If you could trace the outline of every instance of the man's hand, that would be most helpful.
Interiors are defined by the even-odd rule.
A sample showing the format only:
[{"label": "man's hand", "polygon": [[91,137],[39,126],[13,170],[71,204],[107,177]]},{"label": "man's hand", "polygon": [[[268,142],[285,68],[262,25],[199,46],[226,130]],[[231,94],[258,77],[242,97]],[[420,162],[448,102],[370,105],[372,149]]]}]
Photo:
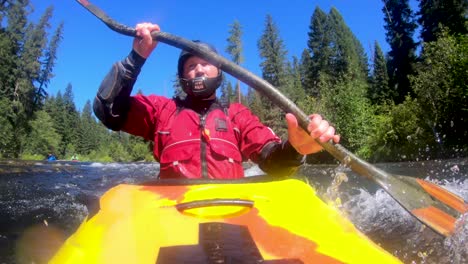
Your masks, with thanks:
[{"label": "man's hand", "polygon": [[292,114],[288,113],[286,116],[286,120],[288,127],[288,139],[291,144],[299,153],[304,155],[309,154],[315,153],[322,150],[322,146],[316,142],[316,139],[322,142],[326,142],[332,139],[336,143],[338,143],[340,139],[340,135],[335,135],[335,128],[329,125],[328,121],[323,120],[321,116],[317,114],[313,114],[308,117],[310,121],[308,126],[308,130],[310,133],[305,132],[298,124],[296,117]]},{"label": "man's hand", "polygon": [[136,36],[133,41],[133,48],[139,55],[145,59],[149,57],[152,52],[156,47],[158,43],[157,41],[153,40],[151,36],[151,32],[156,31],[160,31],[159,25],[150,23],[141,23],[136,25]]}]

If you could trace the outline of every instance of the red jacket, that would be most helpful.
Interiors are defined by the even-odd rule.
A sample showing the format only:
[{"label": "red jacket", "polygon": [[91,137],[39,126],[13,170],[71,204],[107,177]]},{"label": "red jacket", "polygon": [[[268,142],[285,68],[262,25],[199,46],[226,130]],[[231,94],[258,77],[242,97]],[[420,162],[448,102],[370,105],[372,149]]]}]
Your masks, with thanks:
[{"label": "red jacket", "polygon": [[212,107],[204,114],[200,114],[191,109],[178,107],[175,100],[155,95],[146,96],[138,95],[131,98],[130,109],[123,130],[129,133],[141,136],[148,140],[154,141],[154,158],[160,162],[160,178],[214,178],[221,179],[240,178],[244,176],[242,162],[248,159],[257,162],[263,147],[270,142],[281,142],[271,129],[262,124],[256,116],[246,107],[237,103],[231,104],[228,108]]}]

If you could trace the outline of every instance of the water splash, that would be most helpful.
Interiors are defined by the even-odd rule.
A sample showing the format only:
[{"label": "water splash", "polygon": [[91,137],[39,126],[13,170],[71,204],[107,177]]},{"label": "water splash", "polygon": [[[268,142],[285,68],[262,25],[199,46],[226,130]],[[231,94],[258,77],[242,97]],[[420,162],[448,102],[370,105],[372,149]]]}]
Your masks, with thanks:
[{"label": "water splash", "polygon": [[389,234],[403,229],[408,231],[410,230],[414,232],[420,229],[420,226],[416,224],[411,215],[398,204],[388,193],[381,189],[377,190],[374,195],[363,189],[358,189],[358,194],[350,197],[349,200],[344,203],[344,207],[352,221],[361,230],[366,233],[382,232],[384,234]]},{"label": "water splash", "polygon": [[468,213],[466,213],[457,220],[454,235],[448,238],[444,241],[444,245],[449,253],[454,264],[459,264],[468,263]]},{"label": "water splash", "polygon": [[348,178],[345,172],[343,172],[338,169],[337,170],[332,177],[333,177],[333,179],[331,184],[327,189],[325,196],[331,205],[337,208],[341,208],[342,206],[342,202],[340,196],[339,188],[342,183],[344,182],[348,182]]},{"label": "water splash", "polygon": [[[349,196],[343,207],[351,221],[362,231],[372,239],[406,263],[418,264],[447,263],[459,264],[468,263],[468,214],[463,215],[458,221],[454,234],[448,238],[444,238],[420,223],[405,210],[387,193],[381,189],[377,190],[374,194],[363,188],[357,188],[355,194]],[[454,179],[446,179],[435,182],[441,186],[459,195],[465,199],[468,192],[467,186],[468,180]]]},{"label": "water splash", "polygon": [[246,177],[259,176],[267,174],[257,166],[259,165],[254,165],[250,167],[245,169],[244,172],[244,174]]}]

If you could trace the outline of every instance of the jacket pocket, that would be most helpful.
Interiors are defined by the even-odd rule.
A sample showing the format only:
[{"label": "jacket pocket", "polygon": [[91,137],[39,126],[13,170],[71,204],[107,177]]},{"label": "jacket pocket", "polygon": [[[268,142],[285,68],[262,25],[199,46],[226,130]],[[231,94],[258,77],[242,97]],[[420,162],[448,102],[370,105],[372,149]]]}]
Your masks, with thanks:
[{"label": "jacket pocket", "polygon": [[240,152],[235,145],[223,140],[215,140],[218,142],[211,142],[210,147],[211,152],[212,156],[211,159],[215,164],[215,166],[209,166],[209,174],[216,178],[230,179],[235,178],[242,178],[244,175],[242,164],[242,156]]},{"label": "jacket pocket", "polygon": [[201,176],[198,168],[200,167],[198,159],[193,157],[197,153],[199,153],[199,149],[196,147],[200,145],[199,140],[197,140],[178,143],[168,147],[161,153],[160,166],[160,178],[200,178]]}]

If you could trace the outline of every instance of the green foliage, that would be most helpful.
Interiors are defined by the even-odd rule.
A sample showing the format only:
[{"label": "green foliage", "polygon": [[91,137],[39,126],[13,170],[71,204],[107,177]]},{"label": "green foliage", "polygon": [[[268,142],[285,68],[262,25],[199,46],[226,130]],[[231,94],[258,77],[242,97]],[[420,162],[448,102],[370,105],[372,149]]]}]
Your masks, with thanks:
[{"label": "green foliage", "polygon": [[154,160],[153,156],[152,155],[152,149],[147,142],[143,139],[142,138],[131,135],[125,134],[128,138],[127,145],[126,143],[127,152],[129,153],[131,161],[145,161]]},{"label": "green foliage", "polygon": [[457,147],[462,148],[461,142],[465,142],[468,135],[467,129],[468,125],[468,86],[466,81],[468,70],[468,35],[461,35],[457,37],[448,35],[448,31],[444,31],[436,42],[425,43],[422,60],[418,65],[416,75],[410,77],[415,92],[419,100],[420,107],[425,110],[423,114],[425,121],[439,137],[439,138],[430,145],[438,144],[437,140],[441,140],[443,144],[447,147],[453,148]]},{"label": "green foliage", "polygon": [[109,155],[112,159],[114,161],[120,162],[124,161],[128,161],[131,158],[129,154],[122,145],[115,141],[112,141],[108,147],[109,151]]},{"label": "green foliage", "polygon": [[[2,20],[7,19],[0,26],[0,54],[2,58],[0,65],[0,96],[8,101],[2,101],[2,110],[6,116],[0,125],[9,128],[10,132],[1,140],[10,140],[6,142],[1,142],[0,145],[5,146],[2,150],[2,156],[18,158],[25,148],[31,129],[30,125],[36,111],[40,110],[46,93],[40,83],[46,84],[50,78],[54,63],[55,57],[51,56],[47,57],[45,52],[48,48],[48,31],[53,10],[52,6],[48,7],[37,23],[28,22],[27,17],[32,9],[28,0],[16,1],[2,2]],[[47,67],[43,62],[47,61]],[[43,76],[42,81],[39,76]]]},{"label": "green foliage", "polygon": [[432,138],[423,120],[421,120],[422,110],[417,100],[412,99],[408,96],[402,104],[397,105],[393,104],[387,105],[382,105],[380,111],[381,114],[376,116],[375,128],[370,141],[370,148],[373,154],[372,159],[374,161],[384,160],[391,161],[415,160],[430,156],[432,154],[427,144]]},{"label": "green foliage", "polygon": [[80,160],[81,161],[86,161],[105,162],[113,162],[114,160],[110,157],[109,153],[109,149],[108,146],[105,146],[103,145],[99,147],[99,149],[91,151],[89,154],[85,155],[81,155]]},{"label": "green foliage", "polygon": [[366,97],[367,87],[367,83],[361,80],[355,79],[353,72],[338,79],[330,80],[330,77],[324,77],[320,80],[321,86],[322,96],[319,102],[320,108],[324,116],[334,124],[337,130],[342,136],[342,143],[347,146],[350,150],[355,151],[361,156],[367,158],[370,154],[368,150],[368,141],[371,134],[374,123],[373,109]]},{"label": "green foliage", "polygon": [[34,160],[38,161],[46,159],[46,156],[38,154],[32,154],[26,153],[22,153],[20,157],[20,159],[25,160]]},{"label": "green foliage", "polygon": [[36,118],[30,121],[31,133],[30,131],[28,138],[30,139],[25,142],[24,151],[26,153],[33,154],[37,154],[45,156],[49,153],[55,153],[57,156],[57,151],[59,147],[61,141],[61,137],[55,130],[52,118],[49,115],[46,111],[37,111],[35,114]]},{"label": "green foliage", "polygon": [[1,98],[0,101],[0,158],[6,158],[11,157],[10,155],[14,152],[12,143],[14,142],[13,127],[9,119],[12,114],[9,100],[5,98]]}]

